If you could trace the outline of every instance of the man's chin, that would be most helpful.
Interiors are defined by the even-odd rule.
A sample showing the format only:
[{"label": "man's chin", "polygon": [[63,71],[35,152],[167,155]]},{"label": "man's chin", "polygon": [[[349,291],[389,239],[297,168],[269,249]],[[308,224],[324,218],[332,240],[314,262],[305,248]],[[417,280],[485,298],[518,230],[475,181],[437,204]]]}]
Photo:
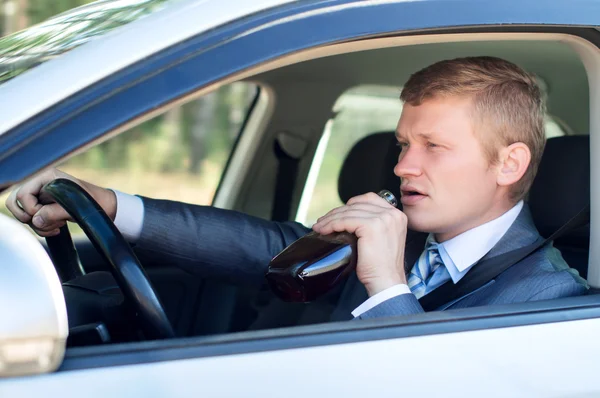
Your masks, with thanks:
[{"label": "man's chin", "polygon": [[429,214],[420,214],[421,212],[413,211],[404,211],[407,217],[407,224],[408,228],[414,231],[421,232],[426,232],[428,233],[436,230],[439,226],[439,219],[437,220]]}]

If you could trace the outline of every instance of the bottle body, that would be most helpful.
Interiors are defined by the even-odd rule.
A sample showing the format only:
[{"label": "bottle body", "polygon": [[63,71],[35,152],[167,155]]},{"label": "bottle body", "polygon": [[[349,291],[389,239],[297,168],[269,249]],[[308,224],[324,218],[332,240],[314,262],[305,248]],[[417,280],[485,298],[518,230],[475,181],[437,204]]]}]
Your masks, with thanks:
[{"label": "bottle body", "polygon": [[284,301],[295,302],[310,302],[329,291],[352,272],[356,266],[357,256],[356,246],[357,240],[353,234],[343,232],[326,235],[321,235],[313,231],[294,242],[271,260],[266,276],[272,291]]},{"label": "bottle body", "polygon": [[[313,301],[329,291],[345,279],[355,269],[357,261],[357,238],[354,234],[343,232],[321,235],[312,231],[291,244],[271,260],[267,269],[266,278],[272,291],[282,300],[290,302],[308,302]],[[388,191],[383,191],[378,194],[395,207],[396,203],[395,197]]]}]

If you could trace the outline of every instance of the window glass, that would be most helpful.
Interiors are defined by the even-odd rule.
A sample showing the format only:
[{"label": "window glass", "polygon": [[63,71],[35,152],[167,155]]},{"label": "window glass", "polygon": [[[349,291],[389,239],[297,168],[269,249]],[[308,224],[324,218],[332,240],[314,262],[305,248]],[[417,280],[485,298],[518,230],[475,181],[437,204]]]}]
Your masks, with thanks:
[{"label": "window glass", "polygon": [[311,168],[308,181],[304,190],[296,220],[308,226],[312,225],[317,219],[331,209],[342,204],[339,198],[337,190],[337,180],[345,157],[356,142],[368,135],[382,131],[391,131],[395,130],[403,105],[399,99],[400,91],[397,87],[367,86],[359,86],[344,93],[336,102],[334,106],[335,117],[327,123]]},{"label": "window glass", "polygon": [[[388,87],[374,86],[359,86],[344,93],[336,102],[334,106],[335,117],[327,123],[311,168],[308,180],[304,190],[296,220],[310,227],[318,218],[333,208],[342,205],[337,189],[337,181],[344,159],[354,144],[367,135],[382,131],[394,131],[403,107],[399,97],[401,89]],[[545,130],[547,138],[565,135],[564,129],[549,115],[545,120]]]},{"label": "window glass", "polygon": [[547,138],[550,138],[555,137],[562,136],[566,135],[565,131],[561,125],[551,116],[546,116],[545,119],[545,126],[544,124],[545,134]]},{"label": "window glass", "polygon": [[[197,204],[210,204],[244,120],[257,93],[257,86],[239,82],[221,88],[207,95],[164,113],[78,155],[57,166],[60,170],[92,183],[127,193]],[[9,214],[4,206],[7,192],[1,198],[0,211]],[[80,229],[73,223],[69,227],[73,234],[81,233]]]}]

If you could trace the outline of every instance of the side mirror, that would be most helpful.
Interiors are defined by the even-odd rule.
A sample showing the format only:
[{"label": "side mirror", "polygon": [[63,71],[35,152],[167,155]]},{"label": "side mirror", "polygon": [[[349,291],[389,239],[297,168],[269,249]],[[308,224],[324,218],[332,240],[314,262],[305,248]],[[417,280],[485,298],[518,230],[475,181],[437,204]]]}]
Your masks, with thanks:
[{"label": "side mirror", "polygon": [[67,311],[60,281],[49,256],[35,236],[16,220],[0,213],[0,377],[29,375],[50,372],[56,370],[62,362],[64,356],[68,331]]}]

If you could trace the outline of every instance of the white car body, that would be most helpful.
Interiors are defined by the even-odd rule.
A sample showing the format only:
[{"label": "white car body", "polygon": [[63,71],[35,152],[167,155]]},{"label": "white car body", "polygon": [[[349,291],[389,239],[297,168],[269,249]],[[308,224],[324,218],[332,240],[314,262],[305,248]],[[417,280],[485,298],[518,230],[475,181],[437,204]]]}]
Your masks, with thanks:
[{"label": "white car body", "polygon": [[[428,314],[398,319],[375,320],[359,324],[352,322],[238,333],[231,335],[176,339],[172,341],[124,344],[95,349],[77,348],[67,352],[66,364],[56,372],[28,376],[0,378],[0,397],[109,397],[268,396],[295,397],[317,396],[364,397],[388,395],[462,397],[590,397],[600,395],[600,382],[595,379],[596,359],[600,357],[600,304],[589,300],[582,304],[575,298],[555,310],[549,302],[538,308],[529,306],[503,307],[489,317],[483,309],[445,314]],[[310,2],[274,0],[246,1],[184,0],[51,60],[0,86],[0,138],[98,83],[168,48],[239,20],[281,6]],[[597,112],[600,96],[600,50],[581,39],[567,39],[557,34],[554,39],[567,42],[581,55],[587,69],[590,87],[590,133],[600,133],[600,117]],[[389,1],[340,2],[260,24],[235,38],[248,37],[259,31],[320,15],[333,14],[346,10],[416,2]],[[195,96],[226,83],[303,60],[303,51],[291,49],[289,54],[272,54],[269,63],[251,61],[234,74],[216,78],[188,95]],[[233,203],[234,183],[246,171],[245,163],[257,148],[255,140],[243,137],[239,144],[244,150],[235,153],[229,175],[225,175],[224,186],[231,188],[216,199],[224,208]],[[591,243],[589,282],[595,286],[600,284],[600,254],[596,245]],[[600,174],[596,165],[598,156],[592,156],[592,199],[600,197]],[[248,129],[255,132],[247,137],[261,137],[265,122],[249,120]],[[457,13],[466,11],[463,7],[472,7],[475,20],[486,11],[470,2],[467,6],[455,3]],[[592,210],[592,242],[600,226],[600,214]],[[317,53],[329,43],[316,42],[307,58],[324,56]],[[592,153],[600,153],[600,140],[592,138]],[[132,113],[131,120],[137,122],[148,115]],[[425,41],[445,40],[442,36],[431,34]],[[88,139],[87,146],[99,141],[99,136]],[[527,18],[527,7],[523,6],[523,14],[514,18]],[[262,115],[269,115],[269,105],[264,104]],[[118,129],[102,132],[103,139]]]}]

